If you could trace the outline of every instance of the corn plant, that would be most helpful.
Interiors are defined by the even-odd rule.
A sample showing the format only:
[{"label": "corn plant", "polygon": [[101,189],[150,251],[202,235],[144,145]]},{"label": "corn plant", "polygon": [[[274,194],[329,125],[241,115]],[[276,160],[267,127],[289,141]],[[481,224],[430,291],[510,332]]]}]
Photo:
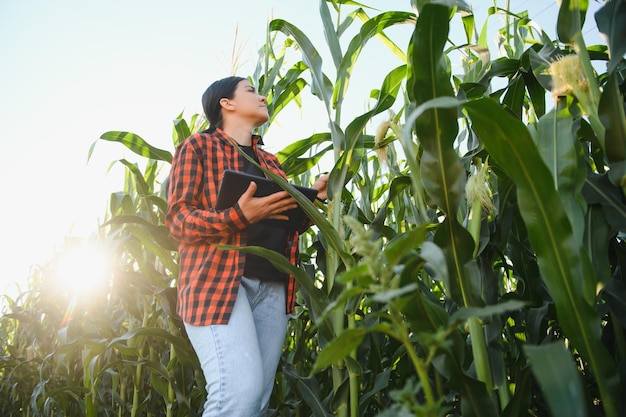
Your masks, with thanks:
[{"label": "corn plant", "polygon": [[[123,132],[103,134],[103,139],[119,141],[149,158],[142,171],[138,164],[124,160],[118,161],[128,169],[124,189],[111,195],[108,220],[94,236],[91,243],[112,249],[108,287],[91,299],[81,299],[68,288],[60,287],[55,279],[55,260],[35,272],[29,289],[16,300],[10,300],[2,317],[2,327],[9,335],[3,339],[2,386],[2,415],[89,416],[171,416],[198,415],[203,403],[204,387],[197,359],[184,333],[181,321],[174,313],[175,291],[173,284],[177,271],[175,252],[176,246],[163,225],[166,206],[163,189],[159,188],[157,179],[162,160],[172,160],[169,152],[153,148],[136,135]],[[185,128],[186,121],[175,124],[175,132]]]},{"label": "corn plant", "polygon": [[[613,137],[607,153],[603,123],[598,112],[601,77],[594,74],[581,31],[586,4],[563,1],[557,25],[564,54],[575,53],[581,68],[574,74],[586,80],[589,99],[580,95],[558,99],[556,109],[545,114],[546,90],[561,98],[556,79],[562,72],[555,57],[555,44],[541,31],[528,48],[525,38],[534,32],[527,17],[493,7],[492,12],[510,13],[513,23],[502,31],[507,55],[491,63],[484,42],[484,31],[466,51],[467,74],[453,80],[445,50],[451,10],[442,5],[418,2],[419,15],[408,54],[406,122],[388,141],[401,141],[414,198],[410,230],[389,234],[392,223],[384,216],[388,206],[404,200],[393,194],[403,187],[398,178],[394,188],[387,189],[389,198],[382,207],[385,229],[363,214],[377,210],[357,210],[350,195],[340,201],[350,215],[371,227],[368,234],[353,226],[349,232],[378,242],[372,245],[377,256],[345,257],[345,249],[362,256],[359,246],[336,244],[345,231],[337,221],[339,210],[333,199],[328,215],[337,234],[325,230],[323,218],[315,221],[326,238],[324,287],[334,289],[336,281],[346,284],[317,323],[334,313],[334,340],[317,339],[324,348],[311,372],[348,369],[349,378],[332,378],[332,397],[305,398],[318,416],[329,413],[360,415],[358,391],[369,392],[361,378],[365,360],[356,361],[365,336],[378,331],[402,341],[420,327],[419,318],[428,318],[427,338],[413,341],[423,357],[408,351],[419,380],[413,392],[427,405],[409,403],[396,411],[430,416],[453,409],[468,415],[524,414],[537,389],[531,382],[534,376],[542,386],[551,387],[552,379],[545,364],[562,363],[578,394],[566,395],[564,386],[551,392],[546,403],[532,404],[536,411],[550,408],[554,414],[584,414],[595,405],[608,415],[618,415],[620,409],[616,366],[623,353],[623,328],[618,329],[617,346],[606,346],[601,333],[616,334],[613,324],[604,326],[606,303],[595,289],[611,276],[620,277],[619,261],[605,253],[594,269],[602,269],[605,279],[595,279],[591,260],[598,257],[596,244],[582,245],[585,238],[621,253],[622,242],[624,136],[620,133],[624,118],[615,69],[611,88],[603,87],[615,105],[604,123],[612,120]],[[331,175],[331,195],[344,197],[344,185],[358,186],[363,180],[355,168],[367,173],[368,166],[360,163],[365,150],[362,124],[353,132],[354,140],[341,141],[341,130],[331,117],[329,137],[339,155]],[[297,42],[313,79],[312,92],[340,113],[342,89],[332,84],[321,69],[319,54],[304,35],[280,20],[271,26],[289,35]],[[405,273],[406,263],[399,267],[383,257],[386,245],[390,246],[423,224],[431,224],[428,238],[412,240],[419,262],[411,274],[417,282],[407,281],[403,274],[382,278],[395,268]],[[584,225],[599,201],[583,202],[583,190],[612,164],[603,205],[613,214],[602,226],[603,233],[592,239],[595,229]],[[378,296],[388,303],[384,316],[370,305],[365,294],[388,290],[382,283],[401,284],[403,276],[409,285],[392,288],[406,310],[398,309],[393,298]],[[450,313],[450,318],[410,305],[421,296],[411,285],[421,286]],[[606,32],[614,35],[618,6],[610,4],[597,17],[607,22]],[[474,196],[476,184],[495,196],[497,204],[484,206]],[[569,347],[587,384],[583,388],[572,361],[557,361]],[[498,91],[491,91],[494,77],[507,77],[508,86]],[[297,380],[311,392],[320,386],[303,375]],[[529,345],[515,343],[519,330],[535,340]],[[470,15],[463,19],[471,45],[474,23]],[[456,348],[432,342],[432,334],[446,333],[446,342]],[[324,20],[330,50],[336,50],[337,44],[328,25]],[[586,407],[581,400],[585,389],[591,389],[592,403]],[[369,321],[372,317],[385,317],[385,327]],[[449,384],[446,389],[435,391],[441,378]],[[617,54],[611,67],[618,68],[622,53]],[[457,323],[466,323],[468,331],[457,331]],[[538,337],[549,323],[548,338]],[[546,70],[557,76],[545,83]],[[597,59],[608,57],[594,48]],[[472,351],[463,353],[463,345],[470,345]],[[501,346],[503,336],[514,337]],[[471,357],[468,368],[462,357]],[[407,320],[394,319],[400,312]],[[331,250],[339,254],[333,261]],[[459,153],[462,144],[468,152]],[[412,296],[403,300],[404,291]]]},{"label": "corn plant", "polygon": [[[278,154],[292,182],[309,185],[320,161],[330,161],[329,202],[316,206],[294,194],[316,225],[300,238],[302,265],[290,265],[283,256],[260,248],[239,248],[265,257],[295,276],[299,284],[298,305],[290,325],[270,407],[271,416],[559,416],[624,415],[624,361],[626,357],[624,290],[626,210],[626,128],[623,93],[626,12],[621,1],[611,0],[594,17],[608,44],[587,46],[581,30],[587,11],[587,1],[562,0],[556,24],[559,39],[553,40],[524,13],[513,13],[495,0],[482,27],[464,2],[411,1],[416,12],[374,10],[355,2],[319,1],[329,61],[322,60],[321,48],[294,24],[281,19],[272,20],[252,81],[267,98],[271,122],[260,131],[264,134],[287,105],[303,105],[305,94],[317,98],[328,118],[328,130],[293,142]],[[162,224],[166,207],[164,187],[171,151],[158,149],[131,132],[106,132],[100,139],[121,143],[145,159],[143,164],[120,160],[127,170],[125,189],[110,196],[107,221],[97,237],[116,249],[108,294],[68,316],[71,296],[50,287],[47,267],[35,272],[28,291],[9,303],[0,320],[3,355],[0,364],[0,411],[5,415],[199,415],[205,393],[203,377],[174,308],[177,267],[176,246]],[[382,42],[396,58],[385,63],[388,74],[381,80],[369,80],[370,90],[355,92],[370,103],[367,111],[346,121],[347,95],[359,74],[357,63],[370,42]],[[174,124],[173,146],[205,125],[201,117],[179,115]],[[500,55],[493,58],[487,42],[489,23],[497,16],[507,17],[498,33]],[[461,74],[452,74],[454,57],[460,57]],[[462,28],[463,39],[453,39],[452,25]],[[275,178],[287,191],[293,191],[285,181]]]}]

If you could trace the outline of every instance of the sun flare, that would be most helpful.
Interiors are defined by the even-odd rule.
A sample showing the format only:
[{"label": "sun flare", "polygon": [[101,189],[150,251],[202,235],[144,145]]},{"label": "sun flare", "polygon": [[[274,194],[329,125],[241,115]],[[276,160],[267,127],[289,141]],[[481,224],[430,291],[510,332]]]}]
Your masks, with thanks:
[{"label": "sun flare", "polygon": [[55,281],[65,290],[69,293],[80,296],[86,296],[95,292],[103,290],[108,284],[108,280],[110,277],[110,266],[111,256],[108,250],[99,245],[85,243],[77,245],[73,245],[67,248],[61,253],[56,265],[55,274]]}]

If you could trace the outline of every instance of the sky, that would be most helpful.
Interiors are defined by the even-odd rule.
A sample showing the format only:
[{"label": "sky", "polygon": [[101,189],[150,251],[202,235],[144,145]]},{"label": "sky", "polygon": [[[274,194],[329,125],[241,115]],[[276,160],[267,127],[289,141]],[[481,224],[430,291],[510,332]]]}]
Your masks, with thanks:
[{"label": "sky", "polygon": [[[200,96],[211,81],[231,74],[233,47],[241,51],[238,75],[251,75],[265,37],[266,24],[272,17],[286,19],[307,34],[318,48],[325,46],[317,0],[230,0],[226,1],[200,0],[118,0],[96,1],[74,0],[0,0],[0,147],[4,156],[0,168],[3,189],[0,207],[0,227],[3,245],[0,251],[0,294],[15,292],[15,282],[21,283],[37,265],[45,265],[66,238],[88,236],[104,221],[109,194],[122,188],[123,172],[119,163],[109,170],[112,161],[126,158],[133,162],[142,161],[120,144],[99,141],[89,162],[87,156],[90,146],[106,131],[131,131],[155,146],[172,151],[172,122],[182,111],[186,117],[201,112]],[[328,129],[321,108],[310,107],[303,113],[292,111],[268,131],[265,140],[269,151],[278,151],[292,139],[300,139]],[[528,1],[513,2],[512,10],[527,10],[548,33],[553,33],[558,7],[555,2]],[[410,10],[410,0],[363,0],[364,4],[386,10]],[[584,33],[594,30],[593,13],[600,5],[592,0]],[[491,1],[474,1],[474,12],[485,12]],[[381,49],[379,57],[373,48],[375,60],[394,59]],[[371,65],[366,72],[376,78],[377,65]],[[353,107],[364,111],[364,98]]]}]

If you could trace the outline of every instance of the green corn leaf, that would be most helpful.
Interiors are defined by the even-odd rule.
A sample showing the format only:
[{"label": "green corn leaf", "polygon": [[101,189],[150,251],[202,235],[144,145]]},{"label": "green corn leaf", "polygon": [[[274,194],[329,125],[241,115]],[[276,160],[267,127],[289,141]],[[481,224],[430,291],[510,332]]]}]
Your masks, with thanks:
[{"label": "green corn leaf", "polygon": [[574,119],[565,105],[551,111],[542,117],[537,124],[537,147],[542,158],[552,174],[554,187],[557,188],[575,235],[578,242],[582,242],[584,227],[584,213],[586,209],[586,204],[582,198],[580,193],[586,177],[586,164],[579,158],[580,148],[574,132]]},{"label": "green corn leaf", "polygon": [[538,152],[525,125],[505,111],[495,102],[486,98],[465,103],[464,107],[471,119],[473,128],[491,156],[517,185],[520,212],[528,230],[528,237],[536,253],[542,277],[554,301],[561,326],[569,339],[595,371],[607,414],[615,417],[615,411],[612,405],[617,404],[617,380],[615,366],[600,339],[601,324],[598,313],[595,309],[595,276],[588,257],[574,237],[571,224],[566,215],[551,174]]},{"label": "green corn leaf", "polygon": [[611,240],[614,235],[604,213],[603,208],[599,205],[590,205],[586,213],[584,229],[585,233],[583,242],[594,268],[595,274],[599,282],[606,283],[612,276],[610,263],[607,254],[610,253],[610,246]]},{"label": "green corn leaf", "polygon": [[522,113],[524,104],[525,96],[525,85],[523,77],[519,76],[515,76],[511,81],[508,86],[504,97],[502,101],[504,105],[507,105],[512,112],[520,119],[522,118]]},{"label": "green corn leaf", "polygon": [[298,61],[290,67],[286,73],[277,82],[274,87],[274,94],[279,95],[293,83],[299,81],[302,75],[308,68],[306,64],[302,61]]},{"label": "green corn leaf", "polygon": [[[368,287],[376,282],[375,278],[372,274],[371,269],[368,264],[364,263],[360,263],[354,267],[341,273],[337,275],[336,281],[345,284],[351,282],[355,282],[361,287]],[[359,291],[362,291],[362,289],[358,287],[354,287]]]},{"label": "green corn leaf", "polygon": [[301,30],[294,25],[282,19],[275,19],[270,22],[269,31],[279,31],[288,36],[293,37],[302,52],[303,60],[311,71],[312,81],[312,93],[322,99],[325,104],[327,109],[331,109],[331,104],[332,84],[326,75],[322,72],[322,59],[319,53],[310,40]]},{"label": "green corn leaf", "polygon": [[192,134],[191,130],[186,120],[182,116],[182,112],[173,122],[174,126],[173,133],[173,143],[176,148],[181,142]]},{"label": "green corn leaf", "polygon": [[[626,285],[622,280],[611,278],[603,290],[604,294],[603,295],[607,302],[615,319],[621,326],[626,327]],[[622,262],[623,260],[624,254],[622,254]]]},{"label": "green corn leaf", "polygon": [[351,179],[355,172],[359,169],[364,152],[363,137],[363,130],[373,117],[391,107],[395,101],[402,83],[406,75],[406,65],[401,65],[390,72],[385,78],[379,92],[377,101],[373,109],[354,119],[346,128],[345,137],[343,147],[344,151],[339,159],[336,163],[331,172],[328,184],[328,195],[334,195]]},{"label": "green corn leaf", "polygon": [[154,195],[147,195],[149,196],[144,196],[144,201],[151,206],[157,207],[160,213],[164,216],[167,211],[167,202],[164,198]]},{"label": "green corn leaf", "polygon": [[[144,227],[131,224],[126,224],[126,230],[137,239],[143,245],[142,249],[141,256],[137,256],[137,261],[140,262],[145,258],[144,254],[146,251],[153,254],[158,257],[165,267],[175,274],[178,274],[178,266],[174,261],[172,254],[172,250],[165,247],[161,246],[159,242],[155,241],[153,231],[148,230]],[[158,236],[159,231],[155,231]]]},{"label": "green corn leaf", "polygon": [[312,370],[311,375],[324,369],[342,360],[347,356],[355,349],[359,346],[368,332],[366,328],[360,327],[351,329],[347,329],[332,341],[321,351],[316,360]]},{"label": "green corn leaf", "polygon": [[609,77],[601,96],[598,111],[601,120],[606,129],[605,134],[605,148],[606,158],[609,163],[609,169],[608,174],[612,183],[626,191],[626,117],[624,109],[624,103],[618,80],[619,75],[614,71]]},{"label": "green corn leaf", "polygon": [[535,376],[542,389],[545,398],[554,416],[586,417],[588,415],[584,399],[585,395],[577,368],[568,350],[559,342],[541,346],[524,345],[524,351],[529,359],[530,365]]},{"label": "green corn leaf", "polygon": [[282,188],[292,196],[314,224],[318,227],[328,242],[338,254],[344,263],[348,268],[354,265],[354,259],[346,250],[344,241],[339,235],[337,231],[319,211],[315,205],[280,176],[268,170],[261,167],[264,172]]},{"label": "green corn leaf", "polygon": [[[453,145],[458,130],[457,117],[457,109],[453,107],[425,109],[415,120],[414,129],[424,149],[421,166],[421,179],[424,183],[424,188],[434,204],[440,207],[449,216],[455,217],[464,187],[465,173]],[[449,9],[441,5],[431,4],[425,6],[421,13],[413,35],[411,60],[407,84],[408,92],[418,106],[435,99],[452,98],[454,94],[450,81],[449,70],[446,65],[443,54],[443,47],[447,41]]]},{"label": "green corn leaf", "polygon": [[406,286],[398,288],[390,289],[384,291],[380,291],[375,294],[371,297],[373,301],[380,303],[388,303],[395,299],[408,294],[414,293],[417,289],[419,284],[413,283]]},{"label": "green corn leaf", "polygon": [[[406,63],[407,61],[406,51],[399,47],[383,32],[377,32],[376,36],[380,42],[388,48],[402,63]],[[361,8],[354,11],[353,15],[361,20],[363,23],[371,19],[364,10]]]},{"label": "green corn leaf", "polygon": [[[437,4],[427,4],[421,12],[414,30],[412,42],[409,48],[412,59],[409,63],[407,86],[407,92],[410,98],[418,106],[430,100],[440,97],[454,97],[454,92],[450,80],[450,70],[447,66],[443,49],[448,39],[450,10],[445,6]],[[456,109],[433,109],[418,119],[416,123],[416,130],[420,138],[425,137],[430,138],[440,136],[446,141],[446,145],[451,144],[455,138],[458,130]]]},{"label": "green corn leaf", "polygon": [[[332,147],[332,143],[331,134],[327,132],[325,133],[317,133],[308,138],[296,141],[290,144],[276,154],[287,176],[292,177],[311,170],[319,161]],[[306,158],[301,158],[301,156],[312,151],[322,144],[326,144],[326,146],[319,150],[314,154]]]},{"label": "green corn leaf", "polygon": [[387,262],[392,268],[400,264],[402,259],[406,254],[415,250],[424,243],[430,225],[419,225],[405,232],[394,237],[386,246],[383,251],[383,255]]},{"label": "green corn leaf", "polygon": [[608,174],[603,174],[589,173],[582,191],[586,199],[589,204],[600,204],[604,210],[604,215],[611,226],[611,232],[615,233],[619,231],[626,231],[626,205],[624,201],[624,197],[619,190],[609,179]]},{"label": "green corn leaf", "polygon": [[[448,321],[448,314],[441,306],[428,299],[421,291],[414,289],[411,293],[403,295],[394,301],[396,307],[406,315],[411,324],[412,329],[417,332],[434,333],[446,328]],[[418,256],[407,257],[403,262],[404,267],[401,274],[401,285],[407,287],[416,282],[415,278],[423,267],[424,261]]]},{"label": "green corn leaf", "polygon": [[133,133],[120,131],[109,131],[101,135],[99,139],[115,142],[119,142],[138,155],[148,158],[164,161],[170,163],[172,162],[172,154],[169,152],[152,146],[139,136]]},{"label": "green corn leaf", "polygon": [[242,156],[247,159],[253,164],[263,171],[268,177],[277,183],[280,187],[286,191],[296,200],[300,207],[307,215],[310,220],[319,228],[321,233],[325,236],[326,240],[337,253],[344,263],[348,268],[353,266],[355,262],[353,257],[348,253],[345,247],[345,243],[339,235],[337,231],[319,211],[315,205],[311,201],[279,175],[260,165],[244,152],[239,150]]},{"label": "green corn leaf", "polygon": [[527,51],[529,64],[536,79],[544,91],[552,91],[552,80],[550,75],[547,70],[551,63],[559,57],[563,55],[563,52],[551,43],[546,44],[538,51],[532,48]]},{"label": "green corn leaf", "polygon": [[301,78],[302,73],[308,68],[301,60],[290,68],[285,75],[272,85],[273,89],[268,92],[268,109],[270,112],[270,118],[267,124],[271,126],[277,115],[290,103],[294,102],[300,107],[300,94],[303,88],[308,84],[305,80]]},{"label": "green corn leaf", "polygon": [[145,337],[161,339],[173,344],[181,355],[195,356],[193,349],[186,339],[172,334],[165,329],[154,327],[140,327],[126,332],[126,333],[121,336],[111,339],[106,345],[106,350],[114,348],[117,349],[123,346],[129,346],[132,339],[138,337]]},{"label": "green corn leaf", "polygon": [[577,34],[582,30],[588,5],[588,0],[563,0],[560,5],[557,24],[557,32],[559,39],[562,42],[567,44],[572,43],[575,36]]},{"label": "green corn leaf", "polygon": [[323,143],[332,141],[331,134],[327,132],[322,133],[317,133],[307,138],[298,140],[291,143],[284,148],[279,152],[276,155],[282,163],[291,157],[298,157],[304,154],[314,147]]},{"label": "green corn leaf", "polygon": [[272,113],[270,118],[267,124],[272,124],[278,114],[290,103],[298,97],[304,88],[308,84],[305,80],[300,78],[300,79],[288,84],[284,90],[282,90],[279,96],[273,98],[270,104],[272,109]]},{"label": "green corn leaf", "polygon": [[102,227],[113,224],[136,224],[140,225],[149,231],[154,240],[163,248],[172,251],[176,251],[178,248],[178,244],[171,236],[167,228],[163,225],[156,225],[139,216],[133,215],[120,215],[112,218],[103,225]]},{"label": "green corn leaf", "polygon": [[333,332],[331,324],[323,313],[328,307],[330,302],[327,296],[323,291],[316,287],[310,276],[302,269],[290,263],[288,259],[284,256],[274,251],[255,246],[241,247],[226,245],[216,245],[221,248],[232,250],[238,250],[243,252],[250,253],[260,256],[270,261],[274,267],[283,272],[293,275],[298,283],[310,296],[313,319],[319,327],[321,332],[331,341]]},{"label": "green corn leaf", "polygon": [[595,18],[599,32],[604,35],[606,43],[609,47],[611,60],[608,65],[608,69],[609,73],[613,73],[623,58],[626,51],[626,3],[623,1],[614,1],[605,2],[604,6],[595,13]]},{"label": "green corn leaf", "polygon": [[449,275],[448,286],[452,299],[460,306],[473,306],[478,307],[483,305],[484,301],[482,297],[482,280],[478,269],[476,263],[473,259],[474,245],[474,241],[470,233],[459,223],[454,219],[446,218],[446,220],[437,227],[433,240],[433,242],[442,249],[447,265]]},{"label": "green corn leaf", "polygon": [[430,204],[438,207],[446,214],[446,219],[437,229],[434,240],[444,251],[450,277],[450,294],[456,303],[463,306],[481,306],[480,277],[476,272],[477,268],[471,265],[473,258],[473,240],[470,234],[456,219],[465,187],[465,170],[454,147],[454,142],[458,131],[457,108],[454,104],[454,93],[450,80],[450,71],[447,65],[443,50],[448,38],[450,9],[440,4],[427,4],[421,11],[413,36],[409,55],[413,57],[410,63],[407,85],[409,95],[419,107],[409,115],[407,125],[414,123],[414,130],[423,148],[418,175],[416,170],[415,149],[409,142],[411,135],[404,135],[403,145],[409,159],[415,183],[422,183]]},{"label": "green corn leaf", "polygon": [[385,12],[378,15],[365,22],[362,26],[358,34],[351,40],[345,53],[337,70],[337,82],[335,83],[332,100],[338,107],[342,103],[348,88],[350,79],[354,66],[358,60],[360,53],[370,39],[387,28],[397,24],[415,24],[415,17],[414,13],[394,11],[392,12]]},{"label": "green corn leaf", "polygon": [[458,390],[461,394],[461,414],[465,417],[495,417],[499,416],[497,409],[492,396],[486,389],[485,384],[464,372],[463,363],[463,355],[464,341],[458,334],[454,334],[449,340],[449,349],[437,356],[433,360],[433,366],[447,379],[449,386],[453,389]]},{"label": "green corn leaf", "polygon": [[168,397],[168,391],[170,387],[170,383],[169,378],[167,379],[163,378],[162,376],[157,373],[150,373],[150,383],[153,389],[167,402]]},{"label": "green corn leaf", "polygon": [[312,417],[333,417],[333,415],[327,410],[322,398],[321,389],[317,380],[312,377],[305,377],[301,376],[292,364],[288,364],[283,367],[283,373],[288,377],[296,381],[297,386],[302,397],[309,407]]},{"label": "green corn leaf", "polygon": [[431,241],[424,241],[420,248],[420,258],[423,259],[428,268],[429,274],[435,279],[443,282],[448,289],[450,286],[449,280],[448,265],[443,250]]},{"label": "green corn leaf", "polygon": [[[360,405],[359,409],[361,410],[362,408],[367,406],[369,400],[373,397],[378,393],[385,390],[389,385],[392,368],[388,368],[383,371],[377,374],[376,374],[374,382],[371,386],[370,390],[362,394],[360,401]],[[365,412],[357,414],[360,415],[365,415]]]},{"label": "green corn leaf", "polygon": [[473,43],[474,34],[475,30],[475,21],[474,14],[468,14],[464,16],[462,16],[462,21],[465,33],[466,39],[466,43],[469,44]]},{"label": "green corn leaf", "polygon": [[[267,96],[271,96],[272,90],[276,82],[276,78],[279,76],[280,70],[285,59],[285,47],[278,54],[274,54],[271,48],[274,40],[268,31],[266,44],[262,46],[259,52],[259,57],[261,58],[258,63],[253,76],[252,82],[258,86],[257,89],[261,95]],[[264,65],[264,74],[259,77],[258,75],[261,71]],[[270,56],[273,60],[270,68]]]},{"label": "green corn leaf", "polygon": [[411,186],[411,178],[408,176],[401,176],[393,179],[389,187],[389,192],[386,200],[382,206],[379,209],[374,219],[371,224],[373,230],[378,233],[382,234],[383,229],[386,218],[387,210],[390,204],[407,188]]},{"label": "green corn leaf", "polygon": [[527,415],[531,402],[531,370],[527,367],[520,370],[515,382],[515,391],[510,401],[502,412],[501,417],[521,417]]},{"label": "green corn leaf", "polygon": [[143,195],[148,195],[152,193],[151,189],[143,175],[139,169],[138,165],[130,162],[124,159],[118,161],[123,164],[131,173],[133,179],[134,177],[136,189],[138,194]]},{"label": "green corn leaf", "polygon": [[529,54],[527,50],[522,57],[522,61],[524,68],[522,74],[532,105],[535,114],[538,118],[544,115],[546,110],[546,92],[537,79],[531,67]]},{"label": "green corn leaf", "polygon": [[316,167],[317,167],[320,161],[325,155],[329,151],[332,149],[332,144],[320,150],[315,154],[310,157],[306,158],[293,158],[289,157],[285,162],[281,164],[285,172],[288,177],[292,177],[308,172],[312,171]]},{"label": "green corn leaf", "polygon": [[452,323],[456,322],[459,323],[463,322],[472,317],[487,318],[491,316],[519,310],[526,306],[526,302],[518,300],[508,300],[497,304],[478,308],[476,307],[468,307],[460,309],[450,316],[450,322]]},{"label": "green corn leaf", "polygon": [[467,54],[472,57],[471,60],[470,67],[465,72],[463,76],[463,83],[479,83],[490,71],[491,66],[490,57],[491,56],[488,48],[472,45],[465,45],[457,49],[465,49]]},{"label": "green corn leaf", "polygon": [[326,1],[320,1],[320,15],[323,25],[325,38],[331,54],[335,67],[339,67],[342,57],[342,51],[338,36],[333,23],[333,20]]}]

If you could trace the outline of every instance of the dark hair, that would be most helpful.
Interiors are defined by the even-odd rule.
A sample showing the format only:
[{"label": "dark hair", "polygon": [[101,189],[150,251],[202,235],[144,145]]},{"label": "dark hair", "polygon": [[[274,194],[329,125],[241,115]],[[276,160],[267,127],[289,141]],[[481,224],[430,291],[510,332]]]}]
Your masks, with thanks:
[{"label": "dark hair", "polygon": [[213,82],[207,89],[202,96],[202,102],[204,113],[210,125],[208,132],[212,133],[217,127],[221,127],[223,121],[222,116],[222,110],[220,102],[222,98],[232,99],[237,86],[242,81],[246,79],[242,77],[231,76]]}]

